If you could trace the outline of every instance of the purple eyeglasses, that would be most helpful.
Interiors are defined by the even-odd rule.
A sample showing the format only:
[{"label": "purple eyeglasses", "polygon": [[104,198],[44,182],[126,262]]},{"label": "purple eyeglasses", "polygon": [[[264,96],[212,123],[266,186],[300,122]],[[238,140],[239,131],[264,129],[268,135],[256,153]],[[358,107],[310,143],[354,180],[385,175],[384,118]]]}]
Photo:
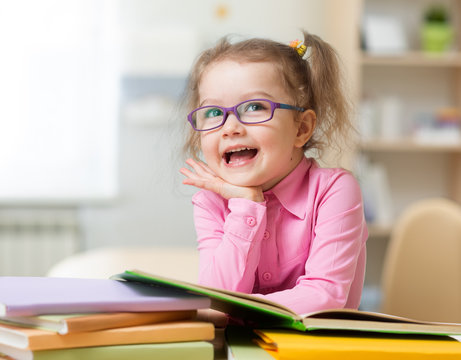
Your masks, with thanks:
[{"label": "purple eyeglasses", "polygon": [[224,125],[230,112],[234,113],[234,114],[241,123],[246,124],[253,124],[262,123],[271,120],[273,117],[275,109],[280,109],[295,110],[301,112],[306,110],[303,108],[281,103],[277,103],[267,99],[252,99],[240,103],[232,107],[225,107],[212,105],[200,107],[188,114],[188,120],[195,131],[207,131],[219,128]]}]

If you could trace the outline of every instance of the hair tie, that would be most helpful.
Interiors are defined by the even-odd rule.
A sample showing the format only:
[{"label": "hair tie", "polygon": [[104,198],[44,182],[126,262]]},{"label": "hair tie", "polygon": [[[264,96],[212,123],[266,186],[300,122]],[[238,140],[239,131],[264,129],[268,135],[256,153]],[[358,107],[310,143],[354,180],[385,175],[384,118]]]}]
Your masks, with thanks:
[{"label": "hair tie", "polygon": [[299,56],[304,59],[307,49],[307,46],[303,44],[304,43],[300,40],[294,40],[290,42],[289,46],[296,50]]}]

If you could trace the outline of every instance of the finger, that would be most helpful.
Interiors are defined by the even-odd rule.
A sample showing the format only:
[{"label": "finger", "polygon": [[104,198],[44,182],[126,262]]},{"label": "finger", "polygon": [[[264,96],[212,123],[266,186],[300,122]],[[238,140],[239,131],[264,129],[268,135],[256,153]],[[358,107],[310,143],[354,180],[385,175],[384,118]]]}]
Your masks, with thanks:
[{"label": "finger", "polygon": [[205,172],[202,166],[196,161],[192,159],[187,159],[186,162],[196,173],[200,174]]},{"label": "finger", "polygon": [[196,163],[195,160],[191,159],[193,158],[187,158],[189,159],[185,159],[187,160],[185,161],[188,165],[193,166],[194,163]]},{"label": "finger", "polygon": [[217,176],[216,175],[211,169],[208,165],[202,162],[199,162],[198,164],[204,171],[213,176]]},{"label": "finger", "polygon": [[199,188],[204,189],[210,190],[216,192],[222,186],[219,184],[223,182],[219,178],[212,176],[208,174],[208,175],[203,176],[192,171],[186,168],[180,168],[180,172],[188,178],[183,180],[183,184],[187,185],[191,185]]},{"label": "finger", "polygon": [[201,189],[209,190],[214,192],[219,193],[220,187],[220,185],[215,181],[211,181],[206,179],[200,178],[188,178],[183,180],[183,184],[187,185],[191,185]]},{"label": "finger", "polygon": [[187,159],[189,160],[185,162],[193,168],[197,174],[203,177],[210,179],[216,176],[207,165],[202,162],[193,160],[194,159]]},{"label": "finger", "polygon": [[196,174],[187,168],[182,168],[178,171],[180,171],[180,173],[189,178],[196,178],[197,176]]}]

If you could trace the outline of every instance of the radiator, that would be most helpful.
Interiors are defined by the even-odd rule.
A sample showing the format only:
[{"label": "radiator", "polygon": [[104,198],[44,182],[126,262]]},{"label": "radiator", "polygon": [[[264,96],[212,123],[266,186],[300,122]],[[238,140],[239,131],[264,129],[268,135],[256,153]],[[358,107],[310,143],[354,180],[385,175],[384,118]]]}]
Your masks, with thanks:
[{"label": "radiator", "polygon": [[80,234],[76,209],[0,209],[0,276],[44,276],[50,267],[60,260],[74,253],[78,250],[80,242]]}]

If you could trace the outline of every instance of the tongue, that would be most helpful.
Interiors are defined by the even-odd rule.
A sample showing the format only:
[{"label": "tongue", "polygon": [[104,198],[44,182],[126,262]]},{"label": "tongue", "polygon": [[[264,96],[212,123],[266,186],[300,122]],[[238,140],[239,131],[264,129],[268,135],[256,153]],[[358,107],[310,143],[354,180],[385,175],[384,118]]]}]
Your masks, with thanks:
[{"label": "tongue", "polygon": [[249,150],[244,150],[236,152],[230,153],[229,159],[229,163],[236,162],[238,162],[251,159],[252,158],[256,155],[257,150],[255,149],[251,149]]}]

